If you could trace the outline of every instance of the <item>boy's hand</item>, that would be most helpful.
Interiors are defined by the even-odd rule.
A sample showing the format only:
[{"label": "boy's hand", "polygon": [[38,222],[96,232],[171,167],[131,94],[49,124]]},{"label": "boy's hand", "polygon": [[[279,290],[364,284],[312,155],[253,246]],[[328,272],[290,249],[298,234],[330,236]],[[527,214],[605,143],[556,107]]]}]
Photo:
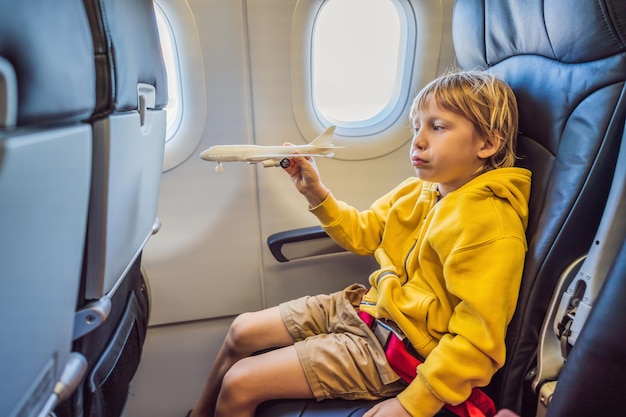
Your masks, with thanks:
[{"label": "boy's hand", "polygon": [[411,417],[411,416],[395,397],[381,402],[377,404],[363,415],[363,417]]},{"label": "boy's hand", "polygon": [[[299,192],[303,194],[311,207],[315,207],[321,203],[329,194],[329,190],[322,184],[319,173],[313,158],[304,156],[296,158],[290,159],[290,166],[284,169],[290,176],[292,181]],[[291,143],[285,142],[284,146],[291,146]]]},{"label": "boy's hand", "polygon": [[495,417],[519,417],[518,415],[511,411],[507,409],[499,410]]}]

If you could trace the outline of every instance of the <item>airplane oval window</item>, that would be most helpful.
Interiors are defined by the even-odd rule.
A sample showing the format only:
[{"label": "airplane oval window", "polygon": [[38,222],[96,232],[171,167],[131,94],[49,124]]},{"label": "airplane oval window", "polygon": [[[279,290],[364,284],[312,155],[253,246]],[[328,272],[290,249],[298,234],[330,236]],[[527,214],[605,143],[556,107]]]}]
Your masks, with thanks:
[{"label": "airplane oval window", "polygon": [[311,77],[314,107],[320,118],[334,125],[345,127],[361,127],[375,124],[391,114],[396,106],[400,93],[405,59],[407,24],[406,16],[393,0],[332,0],[324,3],[315,21],[312,43],[312,72]]},{"label": "airplane oval window", "polygon": [[163,167],[163,171],[167,171],[176,167],[189,158],[193,153],[200,142],[205,125],[207,106],[203,60],[199,34],[193,14],[186,1],[166,1],[160,0],[155,2],[155,9],[163,56],[167,73],[168,83],[167,128]]}]

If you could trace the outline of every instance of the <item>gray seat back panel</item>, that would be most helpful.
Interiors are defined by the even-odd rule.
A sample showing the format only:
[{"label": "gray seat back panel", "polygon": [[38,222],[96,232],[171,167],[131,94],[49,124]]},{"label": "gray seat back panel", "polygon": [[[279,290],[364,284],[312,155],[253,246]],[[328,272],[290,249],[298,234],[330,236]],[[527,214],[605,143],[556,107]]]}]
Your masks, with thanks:
[{"label": "gray seat back panel", "polygon": [[79,125],[51,130],[23,129],[14,131],[9,139],[0,134],[0,340],[0,394],[0,416],[28,415],[44,406],[70,354],[75,309],[82,265],[91,169],[91,130],[88,125]]}]

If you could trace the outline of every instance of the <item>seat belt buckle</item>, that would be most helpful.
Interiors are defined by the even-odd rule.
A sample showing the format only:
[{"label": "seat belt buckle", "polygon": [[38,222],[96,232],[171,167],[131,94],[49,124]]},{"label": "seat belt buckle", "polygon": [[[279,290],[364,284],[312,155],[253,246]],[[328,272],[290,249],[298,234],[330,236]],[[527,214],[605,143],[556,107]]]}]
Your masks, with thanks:
[{"label": "seat belt buckle", "polygon": [[384,319],[377,319],[375,323],[376,323],[376,328],[375,326],[374,332],[378,331],[382,334],[386,335],[386,338],[390,337],[392,333],[395,334],[397,338],[404,342],[407,337],[396,323],[390,320]]}]

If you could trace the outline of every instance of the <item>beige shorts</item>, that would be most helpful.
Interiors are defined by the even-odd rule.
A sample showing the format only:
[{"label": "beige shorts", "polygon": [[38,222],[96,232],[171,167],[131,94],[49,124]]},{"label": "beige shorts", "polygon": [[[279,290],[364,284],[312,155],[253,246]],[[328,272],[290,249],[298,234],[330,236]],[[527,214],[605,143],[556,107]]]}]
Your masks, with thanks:
[{"label": "beige shorts", "polygon": [[392,397],[406,388],[406,384],[392,369],[388,363],[381,345],[368,327],[359,317],[357,311],[361,299],[366,290],[363,286],[355,284],[342,291],[327,295],[309,296],[278,305],[285,325],[296,341],[294,345],[312,391],[317,400],[336,398],[373,400]]}]

